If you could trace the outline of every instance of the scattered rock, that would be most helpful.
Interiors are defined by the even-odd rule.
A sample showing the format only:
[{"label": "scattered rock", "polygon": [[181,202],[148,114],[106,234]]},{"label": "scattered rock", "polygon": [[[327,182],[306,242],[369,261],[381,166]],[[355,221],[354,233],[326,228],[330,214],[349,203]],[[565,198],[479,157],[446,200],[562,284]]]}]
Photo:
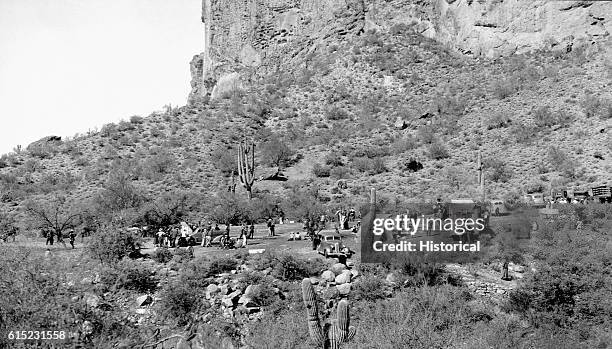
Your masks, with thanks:
[{"label": "scattered rock", "polygon": [[147,295],[143,295],[143,296],[138,297],[136,301],[137,306],[142,307],[151,304],[153,300],[151,296]]},{"label": "scattered rock", "polygon": [[397,117],[395,123],[394,122],[394,127],[398,130],[404,130],[408,126],[406,122],[400,117]]},{"label": "scattered rock", "polygon": [[396,284],[397,282],[397,278],[393,273],[389,273],[386,277],[386,279],[385,279],[388,284]]},{"label": "scattered rock", "polygon": [[83,278],[80,282],[80,284],[84,285],[93,284],[93,282],[92,278],[88,277]]},{"label": "scattered rock", "polygon": [[331,270],[327,270],[323,272],[321,276],[322,280],[329,282],[331,282],[335,280],[335,276],[334,272],[330,271]]},{"label": "scattered rock", "polygon": [[93,308],[95,308],[99,306],[101,299],[97,295],[90,293],[86,293],[84,297],[85,297],[85,301],[87,305]]},{"label": "scattered rock", "polygon": [[347,269],[347,266],[341,263],[337,263],[333,265],[330,270],[336,275],[339,275],[343,271]]},{"label": "scattered rock", "polygon": [[335,282],[338,286],[339,285],[352,282],[351,281],[351,279],[352,275],[350,271],[346,270],[339,275],[337,277],[336,275]]},{"label": "scattered rock", "polygon": [[351,287],[351,283],[347,283],[340,285],[336,285],[335,287],[340,295],[342,296],[346,296],[350,293]]}]

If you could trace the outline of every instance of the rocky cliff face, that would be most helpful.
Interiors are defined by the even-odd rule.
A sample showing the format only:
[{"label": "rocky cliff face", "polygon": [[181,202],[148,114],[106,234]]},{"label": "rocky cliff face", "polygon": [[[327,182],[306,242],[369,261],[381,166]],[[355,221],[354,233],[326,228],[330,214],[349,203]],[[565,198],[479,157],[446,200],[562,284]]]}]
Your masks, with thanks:
[{"label": "rocky cliff face", "polygon": [[190,100],[203,96],[217,97],[246,83],[258,75],[273,72],[288,66],[299,66],[301,59],[325,43],[335,40],[342,40],[369,30],[387,30],[395,24],[402,23],[416,26],[423,35],[445,43],[466,54],[490,57],[524,53],[538,49],[552,49],[569,50],[579,45],[589,45],[595,42],[607,40],[612,29],[612,3],[588,1],[502,0],[320,0],[203,0],[202,20],[205,25],[204,51],[191,61],[192,89]]},{"label": "rocky cliff face", "polygon": [[192,89],[191,98],[204,95],[209,95],[214,98],[244,83],[255,75],[272,72],[288,64],[297,64],[298,60],[316,48],[317,44],[327,39],[339,38],[360,33],[365,22],[365,9],[363,1],[359,0],[203,0],[202,19],[205,25],[204,52],[194,57],[191,63],[192,79]]}]

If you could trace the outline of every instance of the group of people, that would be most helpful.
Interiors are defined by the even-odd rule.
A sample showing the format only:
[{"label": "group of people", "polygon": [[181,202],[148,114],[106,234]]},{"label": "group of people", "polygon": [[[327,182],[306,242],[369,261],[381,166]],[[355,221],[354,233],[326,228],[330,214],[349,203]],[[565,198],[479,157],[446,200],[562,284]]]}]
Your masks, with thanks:
[{"label": "group of people", "polygon": [[[51,247],[54,243],[54,239],[57,238],[57,244],[61,243],[65,248],[66,246],[62,232],[52,228],[46,227],[41,230],[42,236],[46,238],[45,246],[50,245]],[[70,228],[68,231],[69,242],[73,250],[75,247],[75,240],[77,235],[74,229]]]},{"label": "group of people", "polygon": [[161,247],[176,248],[178,243],[178,246],[186,246],[188,237],[185,231],[182,231],[179,227],[175,225],[176,226],[170,226],[159,229],[154,238],[154,243],[156,247]]}]

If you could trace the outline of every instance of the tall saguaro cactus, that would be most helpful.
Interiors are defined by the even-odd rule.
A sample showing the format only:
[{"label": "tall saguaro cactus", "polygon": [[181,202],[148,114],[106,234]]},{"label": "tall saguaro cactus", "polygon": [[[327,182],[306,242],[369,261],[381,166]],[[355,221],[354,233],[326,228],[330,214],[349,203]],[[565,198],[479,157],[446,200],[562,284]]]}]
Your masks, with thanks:
[{"label": "tall saguaro cactus", "polygon": [[357,330],[352,326],[350,326],[350,320],[348,303],[345,299],[340,301],[337,308],[337,319],[334,319],[329,323],[322,325],[318,313],[317,300],[315,292],[310,279],[307,278],[302,281],[302,291],[303,299],[307,312],[307,318],[310,336],[316,342],[319,347],[326,349],[339,349],[342,342],[349,342],[354,336]]},{"label": "tall saguaro cactus", "polygon": [[481,151],[478,152],[477,161],[478,180],[479,190],[480,188],[481,198],[483,202],[484,202],[486,198],[485,188],[484,181],[485,181],[484,176],[484,167],[482,163]]},{"label": "tall saguaro cactus", "polygon": [[249,144],[246,140],[240,143],[238,153],[238,169],[240,181],[247,191],[249,200],[252,198],[252,186],[254,182],[254,175],[255,163],[254,158],[255,148],[255,144],[252,142]]}]

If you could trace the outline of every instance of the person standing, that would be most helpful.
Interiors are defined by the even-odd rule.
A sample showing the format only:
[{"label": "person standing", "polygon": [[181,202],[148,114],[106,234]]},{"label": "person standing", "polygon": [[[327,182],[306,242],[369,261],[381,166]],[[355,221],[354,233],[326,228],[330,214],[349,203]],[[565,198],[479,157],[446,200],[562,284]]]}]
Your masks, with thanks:
[{"label": "person standing", "polygon": [[170,245],[172,248],[176,248],[176,240],[178,236],[178,228],[176,227],[175,226],[172,230],[170,237]]},{"label": "person standing", "polygon": [[74,244],[75,242],[76,234],[74,230],[75,229],[71,229],[69,233],[69,242],[73,250],[75,248]]},{"label": "person standing", "polygon": [[43,228],[43,234],[45,234],[46,238],[46,245],[50,245],[52,246],[54,242],[54,237],[50,229],[47,228]]},{"label": "person standing", "polygon": [[254,237],[254,224],[252,221],[249,228],[249,235],[248,237],[249,239],[253,239]]}]

